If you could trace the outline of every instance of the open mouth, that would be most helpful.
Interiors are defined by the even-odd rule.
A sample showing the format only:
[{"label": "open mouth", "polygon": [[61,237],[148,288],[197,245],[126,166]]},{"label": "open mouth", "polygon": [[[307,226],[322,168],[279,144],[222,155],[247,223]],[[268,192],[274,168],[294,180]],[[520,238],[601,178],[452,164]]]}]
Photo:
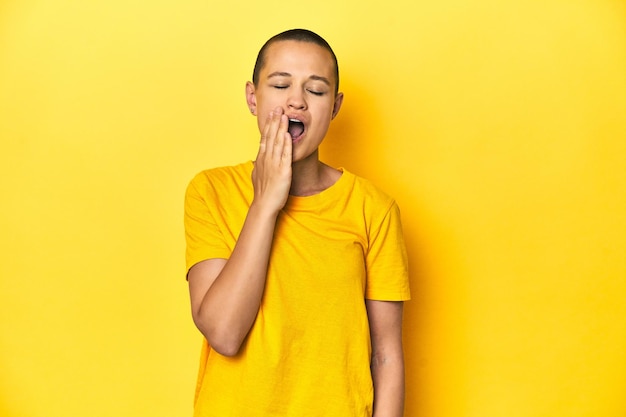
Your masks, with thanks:
[{"label": "open mouth", "polygon": [[291,119],[290,117],[289,122],[288,131],[292,138],[292,140],[295,140],[299,138],[304,132],[305,128],[303,122],[297,119]]}]

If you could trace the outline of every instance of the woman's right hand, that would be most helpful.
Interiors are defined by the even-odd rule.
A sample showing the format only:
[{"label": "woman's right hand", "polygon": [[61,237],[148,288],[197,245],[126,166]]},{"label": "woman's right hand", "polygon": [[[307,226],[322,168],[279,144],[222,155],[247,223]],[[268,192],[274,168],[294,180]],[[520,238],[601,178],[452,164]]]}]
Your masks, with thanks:
[{"label": "woman's right hand", "polygon": [[288,131],[288,120],[280,107],[271,112],[263,129],[259,151],[252,174],[254,197],[236,244],[228,259],[209,259],[198,263],[190,269],[188,275],[193,318],[195,323],[212,347],[222,355],[232,356],[238,353],[258,314],[264,290],[276,220],[279,212],[284,206],[288,197],[292,179],[292,141]]},{"label": "woman's right hand", "polygon": [[282,108],[278,107],[270,113],[262,131],[259,150],[252,173],[252,179],[254,190],[254,204],[276,213],[282,209],[286,203],[291,185],[292,175],[292,140],[288,130],[288,119]]}]

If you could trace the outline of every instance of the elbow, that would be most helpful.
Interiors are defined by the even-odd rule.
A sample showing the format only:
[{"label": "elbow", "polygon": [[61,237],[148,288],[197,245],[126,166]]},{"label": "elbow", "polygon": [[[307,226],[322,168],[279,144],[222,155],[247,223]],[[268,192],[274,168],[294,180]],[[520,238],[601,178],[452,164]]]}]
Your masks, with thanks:
[{"label": "elbow", "polygon": [[237,355],[241,349],[244,338],[239,336],[232,328],[219,328],[227,326],[210,326],[202,323],[194,318],[196,326],[204,336],[211,347],[211,349],[224,356],[233,357]]},{"label": "elbow", "polygon": [[237,355],[240,351],[242,343],[235,340],[229,340],[229,338],[214,338],[213,341],[207,337],[207,340],[212,349],[218,353],[223,356],[229,357],[233,357]]}]

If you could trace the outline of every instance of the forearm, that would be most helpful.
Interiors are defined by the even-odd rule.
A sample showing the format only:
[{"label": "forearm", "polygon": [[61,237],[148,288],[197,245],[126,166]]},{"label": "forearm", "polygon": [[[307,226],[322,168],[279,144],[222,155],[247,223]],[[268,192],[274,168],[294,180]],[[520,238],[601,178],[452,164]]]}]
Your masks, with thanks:
[{"label": "forearm", "polygon": [[269,116],[264,128],[255,165],[251,177],[254,190],[254,197],[243,226],[229,260],[209,260],[206,269],[192,267],[189,277],[193,319],[196,325],[205,336],[212,347],[220,353],[231,356],[236,354],[255,321],[264,291],[269,260],[277,217],[288,198],[292,177],[292,148],[291,137],[288,132],[288,118],[278,106]]},{"label": "forearm", "polygon": [[194,315],[194,321],[211,345],[222,354],[235,355],[255,320],[263,294],[277,213],[253,203],[246,218],[238,240],[230,257],[217,277],[204,296]]},{"label": "forearm", "polygon": [[372,358],[371,369],[374,386],[374,408],[373,417],[402,417],[404,412],[405,383],[404,370],[404,362],[402,352],[396,352],[390,355],[378,354],[375,353]]},{"label": "forearm", "polygon": [[402,342],[402,318],[403,302],[391,302],[366,300],[366,304],[370,326],[372,345],[371,370],[374,387],[374,417],[402,417],[404,409],[404,362]]}]

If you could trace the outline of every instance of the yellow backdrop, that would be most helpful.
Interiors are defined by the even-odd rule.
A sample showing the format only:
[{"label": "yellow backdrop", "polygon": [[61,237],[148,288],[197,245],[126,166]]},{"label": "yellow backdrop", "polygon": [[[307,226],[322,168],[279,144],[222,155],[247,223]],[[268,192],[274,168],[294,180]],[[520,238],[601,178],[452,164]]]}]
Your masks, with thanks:
[{"label": "yellow backdrop", "polygon": [[290,27],[308,27],[328,38],[339,56],[345,102],[322,150],[325,159],[369,178],[396,197],[402,209],[412,274],[413,299],[406,307],[407,417],[623,417],[626,413],[626,153],[626,6],[621,0],[467,1],[377,1],[255,2],[103,0],[4,0],[0,5],[0,251],[0,415],[9,417],[126,416],[185,416],[190,414],[200,338],[190,320],[183,262],[182,200],[187,181],[201,169],[253,159],[259,134],[244,102],[244,81],[249,80],[256,51],[267,37]]}]

